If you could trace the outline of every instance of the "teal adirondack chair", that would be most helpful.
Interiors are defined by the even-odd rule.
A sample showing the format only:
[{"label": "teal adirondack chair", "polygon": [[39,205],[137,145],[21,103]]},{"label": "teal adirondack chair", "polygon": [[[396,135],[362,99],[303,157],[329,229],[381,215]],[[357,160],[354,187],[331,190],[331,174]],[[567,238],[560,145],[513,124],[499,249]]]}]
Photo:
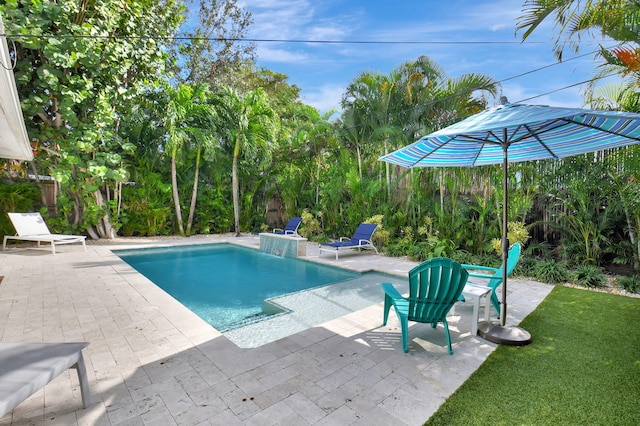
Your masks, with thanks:
[{"label": "teal adirondack chair", "polygon": [[[491,272],[489,274],[483,273],[476,273],[470,272],[468,277],[480,278],[488,280],[487,286],[492,288],[491,299],[492,305],[496,310],[499,317],[500,313],[500,302],[497,296],[496,291],[497,287],[502,283],[503,268],[502,264],[499,268],[466,264],[462,264],[462,267],[468,270],[478,270]],[[507,263],[507,276],[510,276],[518,263],[521,253],[521,245],[518,241],[509,249]]]},{"label": "teal adirondack chair", "polygon": [[424,323],[430,323],[434,329],[439,322],[443,323],[449,352],[453,354],[446,316],[458,299],[468,279],[468,273],[460,264],[453,260],[446,258],[435,258],[426,261],[415,267],[409,273],[409,297],[403,297],[391,283],[383,283],[382,288],[385,294],[383,326],[387,324],[389,309],[393,306],[401,325],[404,352],[408,352],[408,321]]}]

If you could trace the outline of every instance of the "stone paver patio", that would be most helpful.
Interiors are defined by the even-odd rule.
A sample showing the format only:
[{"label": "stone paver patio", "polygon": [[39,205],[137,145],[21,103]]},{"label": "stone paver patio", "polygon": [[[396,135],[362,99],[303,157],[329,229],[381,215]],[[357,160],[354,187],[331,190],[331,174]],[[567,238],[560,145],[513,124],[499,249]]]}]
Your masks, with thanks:
[{"label": "stone paver patio", "polygon": [[[227,241],[256,248],[255,238],[218,236],[161,241],[153,239],[117,240],[112,244],[88,244],[86,254],[80,246],[63,246],[55,257],[46,249],[11,249],[0,254],[0,334],[1,342],[91,342],[84,352],[93,402],[83,410],[76,371],[65,372],[0,420],[0,425],[328,425],[422,425],[497,346],[470,334],[472,303],[458,303],[449,315],[454,355],[448,355],[442,325],[435,329],[423,324],[410,324],[410,353],[403,354],[398,323],[393,313],[387,326],[381,328],[383,295],[377,304],[254,349],[241,349],[146,279],[112,253],[111,249],[206,243]],[[317,259],[317,245],[309,244],[308,259],[363,271],[372,269],[404,276],[415,262],[367,254],[341,254],[339,261],[329,256]],[[509,283],[508,324],[519,324],[552,290],[551,285],[513,279]]]}]

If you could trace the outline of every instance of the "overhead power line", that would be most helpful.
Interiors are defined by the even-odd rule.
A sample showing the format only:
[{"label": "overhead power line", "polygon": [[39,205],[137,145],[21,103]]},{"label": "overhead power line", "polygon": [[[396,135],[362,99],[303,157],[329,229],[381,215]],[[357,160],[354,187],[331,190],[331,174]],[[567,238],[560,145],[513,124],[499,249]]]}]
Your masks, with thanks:
[{"label": "overhead power line", "polygon": [[[208,37],[186,36],[155,36],[133,35],[110,35],[66,34],[10,34],[2,33],[0,37],[15,38],[57,38],[62,39],[66,38],[91,39],[138,39],[147,40],[151,39],[158,40],[204,41],[227,42],[229,41],[238,42],[271,43],[318,44],[366,44],[405,45],[519,45],[532,45],[549,44],[552,42],[538,41],[492,41],[488,40],[470,41],[442,40],[437,41],[431,40],[410,40],[406,41],[390,40],[326,40],[304,39],[280,39],[258,38]],[[581,43],[598,43],[595,41],[589,40],[585,40]]]},{"label": "overhead power line", "polygon": [[586,80],[576,83],[569,85],[553,90],[537,95],[520,100],[515,103],[521,103],[557,92],[589,83],[605,78],[614,76],[620,74],[616,72],[613,72],[608,74],[599,76]]},{"label": "overhead power line", "polygon": [[[273,39],[251,38],[206,37],[184,36],[134,36],[120,35],[48,34],[11,34],[1,33],[0,37],[11,38],[54,38],[63,39],[68,38],[91,39],[126,39],[183,41],[187,40],[198,41],[213,41],[220,42],[231,41],[235,42],[278,43],[332,44],[405,45],[509,45],[520,44],[525,45],[538,44],[546,44],[550,42],[526,41],[454,41],[450,40],[436,41],[414,41],[366,40],[324,40],[302,39]],[[596,53],[598,49],[563,61],[550,64],[509,77],[500,80],[496,82],[498,84],[581,58]],[[573,84],[518,101],[523,102],[577,86],[614,75],[614,73]],[[585,40],[581,43],[591,44],[599,42],[592,40]],[[483,90],[482,86],[473,90]],[[455,96],[464,94],[464,93],[450,95]]]}]

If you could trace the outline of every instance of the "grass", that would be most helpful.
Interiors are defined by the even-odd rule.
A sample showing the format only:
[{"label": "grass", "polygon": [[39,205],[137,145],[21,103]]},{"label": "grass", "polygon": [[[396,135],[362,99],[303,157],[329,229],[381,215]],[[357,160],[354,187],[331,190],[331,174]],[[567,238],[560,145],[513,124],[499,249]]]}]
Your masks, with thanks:
[{"label": "grass", "polygon": [[560,286],[556,286],[540,306],[519,324],[533,336],[533,343],[523,347],[499,346],[482,365],[440,408],[424,425],[640,425],[640,335],[638,327],[640,323],[640,299]]}]

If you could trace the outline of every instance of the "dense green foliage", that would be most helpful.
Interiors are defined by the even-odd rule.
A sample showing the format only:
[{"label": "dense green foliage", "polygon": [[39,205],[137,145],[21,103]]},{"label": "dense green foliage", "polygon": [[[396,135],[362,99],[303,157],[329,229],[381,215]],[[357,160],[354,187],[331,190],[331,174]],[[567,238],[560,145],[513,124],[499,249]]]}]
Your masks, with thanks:
[{"label": "dense green foliage", "polygon": [[[0,212],[16,212],[33,211],[37,210],[37,206],[41,203],[41,190],[37,185],[30,183],[19,183],[11,185],[0,183]],[[7,215],[3,214],[0,217],[0,235],[13,235],[15,233]]]},{"label": "dense green foliage", "polygon": [[[368,71],[354,77],[343,95],[341,113],[320,113],[300,100],[298,87],[287,83],[287,76],[253,66],[251,50],[215,44],[211,39],[169,43],[179,31],[184,4],[177,0],[140,0],[123,3],[109,0],[58,1],[10,0],[0,5],[7,31],[15,42],[16,76],[28,130],[38,155],[28,171],[56,177],[59,194],[49,222],[64,229],[82,230],[94,238],[121,235],[152,235],[245,232],[284,225],[290,216],[309,215],[303,226],[309,238],[322,240],[351,234],[356,224],[377,216],[385,233],[380,245],[389,254],[422,260],[435,256],[449,256],[468,263],[487,264],[496,258],[491,242],[502,234],[502,187],[500,166],[406,170],[377,160],[380,156],[413,142],[418,137],[483,110],[501,89],[489,75],[468,74],[452,77],[428,56],[405,62],[387,75]],[[524,224],[514,241],[528,235],[525,254],[556,263],[546,273],[554,281],[568,279],[567,267],[629,265],[640,273],[640,148],[636,146],[561,160],[512,164],[509,179],[509,222]],[[193,34],[211,34],[215,28],[242,36],[252,18],[233,1],[207,2],[199,11],[200,26]],[[214,69],[234,76],[209,78]],[[615,34],[605,19],[607,34]]]},{"label": "dense green foliage", "polygon": [[640,407],[636,401],[640,391],[640,359],[638,355],[640,339],[635,326],[640,319],[640,299],[556,286],[542,304],[520,323],[533,336],[533,343],[524,347],[499,346],[480,367],[440,408],[425,424],[431,425],[635,425],[640,417]]},{"label": "dense green foliage", "polygon": [[144,83],[161,77],[166,57],[156,40],[145,36],[152,34],[160,37],[172,35],[180,24],[181,6],[173,0],[142,0],[133,2],[77,0],[41,1],[30,0],[9,0],[0,5],[6,31],[15,35],[16,48],[13,54],[16,60],[15,75],[28,133],[37,152],[38,172],[54,176],[64,190],[57,199],[60,216],[76,228],[85,229],[94,235],[109,236],[113,234],[112,226],[117,224],[113,195],[118,194],[116,186],[127,179],[128,171],[122,157],[132,147],[117,138],[117,123],[140,94]]}]

